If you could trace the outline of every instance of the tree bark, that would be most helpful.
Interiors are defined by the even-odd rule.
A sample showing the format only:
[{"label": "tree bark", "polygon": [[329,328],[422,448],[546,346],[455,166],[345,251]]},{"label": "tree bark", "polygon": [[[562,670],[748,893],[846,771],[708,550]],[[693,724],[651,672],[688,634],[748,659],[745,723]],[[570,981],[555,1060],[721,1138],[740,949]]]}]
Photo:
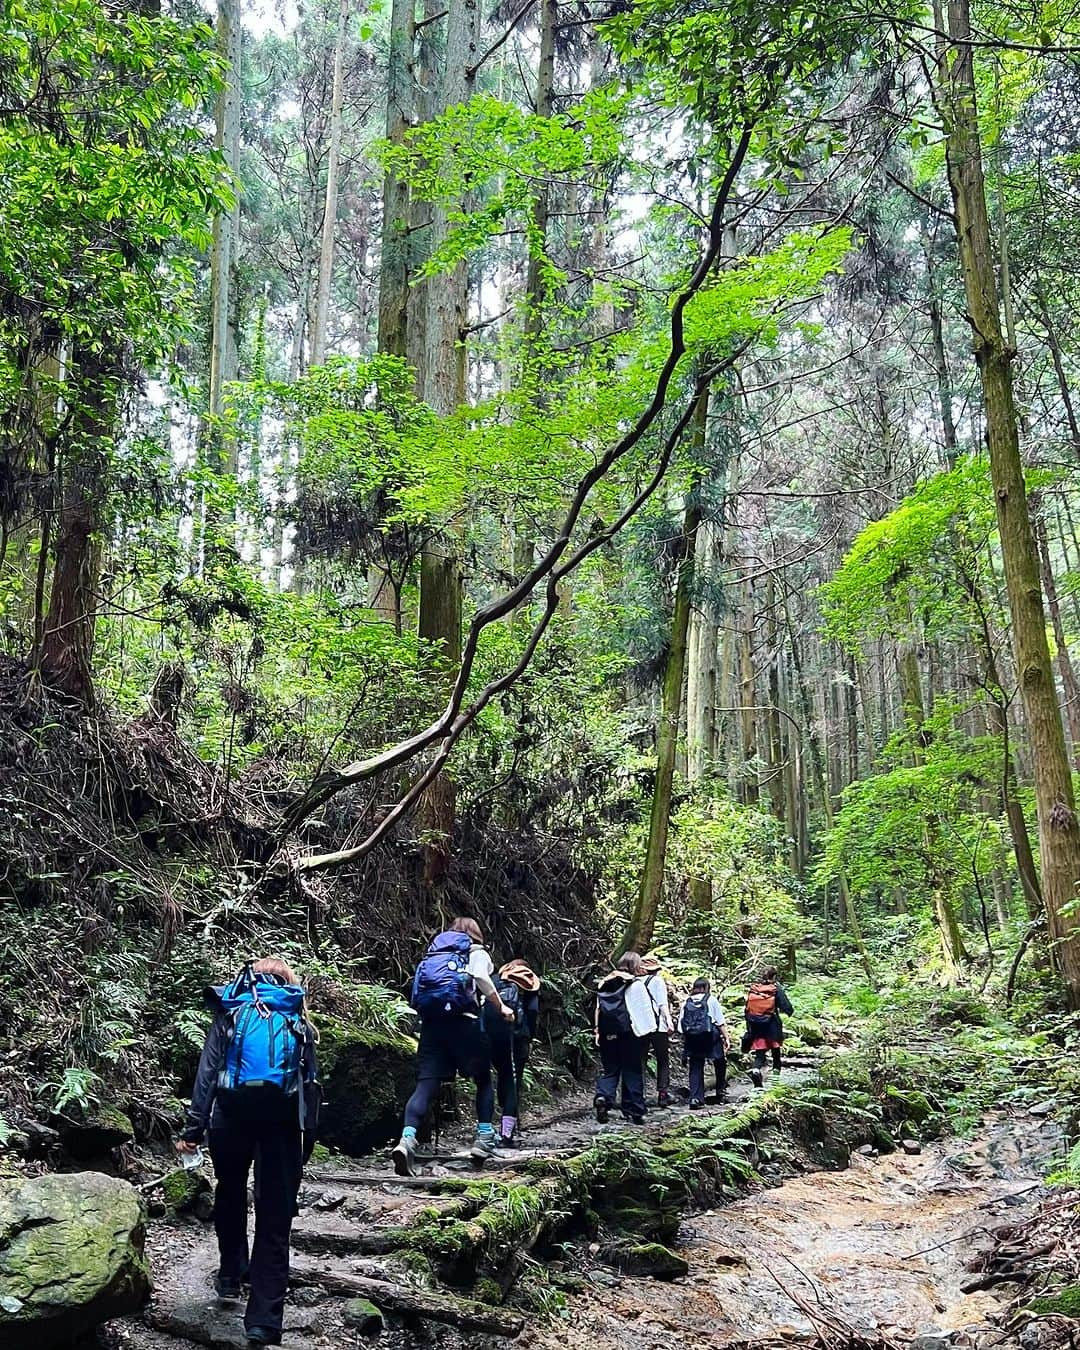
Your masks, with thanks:
[{"label": "tree bark", "polygon": [[957,221],[960,260],[980,382],[1016,662],[1032,750],[1035,791],[1039,823],[1042,888],[1050,930],[1056,945],[1071,1007],[1080,1007],[1080,925],[1070,912],[1080,874],[1080,838],[1068,755],[1049,653],[1036,547],[1028,511],[1013,385],[1012,353],[1002,336],[1000,302],[990,236],[975,83],[969,0],[948,0],[948,38],[940,41],[936,86],[946,131],[946,161]]},{"label": "tree bark", "polygon": [[316,295],[315,320],[311,335],[311,365],[322,366],[325,361],[334,260],[339,189],[338,184],[341,149],[344,90],[344,54],[347,36],[348,14],[348,0],[340,0],[337,32],[334,55],[332,96],[329,135],[327,174],[321,232],[321,243]]},{"label": "tree bark", "polygon": [[1045,524],[1040,515],[1035,513],[1032,522],[1039,555],[1043,586],[1057,650],[1057,659],[1064,697],[1064,708],[1072,749],[1074,765],[1080,769],[1080,688],[1070,654],[1063,623]]},{"label": "tree bark", "polygon": [[44,680],[90,710],[94,707],[93,654],[101,560],[102,512],[105,500],[109,450],[115,432],[121,377],[121,360],[114,344],[99,352],[83,351],[75,355],[74,431],[64,462],[64,486],[55,536],[55,561],[48,611],[44,620],[38,662]]},{"label": "tree bark", "polygon": [[[437,413],[450,414],[466,400],[465,334],[467,323],[468,271],[463,261],[451,271],[431,277],[424,282],[423,358],[420,395]],[[421,560],[418,636],[441,649],[441,666],[434,683],[441,697],[456,674],[461,655],[462,583],[456,540],[446,528],[426,543]],[[450,0],[447,16],[445,59],[438,91],[438,106],[443,110],[467,100],[472,94],[479,30],[479,0]],[[455,793],[449,777],[444,771],[430,787],[421,804],[420,825],[425,838],[424,883],[432,887],[445,874],[455,819]],[[434,252],[452,229],[452,206],[441,201],[432,207],[430,242]]]}]

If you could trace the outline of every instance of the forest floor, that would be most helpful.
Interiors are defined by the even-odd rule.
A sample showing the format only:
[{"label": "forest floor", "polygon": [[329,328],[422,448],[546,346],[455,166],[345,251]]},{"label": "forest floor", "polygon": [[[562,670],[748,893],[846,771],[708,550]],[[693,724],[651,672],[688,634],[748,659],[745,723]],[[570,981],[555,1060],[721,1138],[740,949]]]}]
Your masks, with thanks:
[{"label": "forest floor", "polygon": [[[399,1349],[490,1344],[495,1337],[546,1350],[600,1344],[619,1350],[648,1350],[674,1342],[720,1348],[797,1346],[864,1347],[1029,1346],[1000,1328],[1009,1297],[994,1287],[963,1295],[961,1287],[993,1246],[993,1230],[1029,1220],[1045,1197],[1042,1179],[1061,1144],[1060,1130],[1041,1113],[990,1112],[970,1139],[928,1143],[918,1155],[855,1153],[847,1169],[797,1171],[764,1149],[756,1170],[767,1183],[711,1208],[683,1214],[669,1245],[687,1265],[673,1280],[628,1272],[596,1232],[550,1247],[541,1260],[545,1288],[573,1290],[529,1311],[474,1301],[417,1277],[406,1266],[411,1253],[403,1236],[434,1222],[448,1235],[465,1204],[464,1188],[473,1182],[463,1126],[446,1133],[437,1156],[414,1181],[394,1178],[385,1156],[312,1165],[306,1177],[294,1232],[293,1291],[287,1311],[285,1343],[297,1350],[360,1346],[373,1337],[347,1324],[358,1312],[350,1298],[371,1297],[386,1314],[379,1344]],[[147,1248],[157,1288],[144,1318],[112,1324],[102,1335],[104,1345],[142,1350],[243,1347],[239,1310],[219,1310],[210,1287],[216,1259],[212,1229],[195,1220],[152,1223]],[[645,1129],[594,1122],[586,1094],[570,1097],[529,1123],[523,1147],[492,1160],[480,1180],[504,1187],[508,1221],[515,1183],[535,1179],[539,1165],[567,1166],[631,1134],[644,1146],[676,1137],[681,1128],[746,1113],[761,1096],[742,1076],[731,1085],[726,1102],[690,1116],[684,1105],[651,1114]],[[526,1223],[506,1243],[521,1247],[503,1267],[520,1276],[537,1230]],[[786,1072],[783,1083],[797,1087],[814,1081],[811,1067]],[[483,1215],[464,1243],[486,1241]]]}]

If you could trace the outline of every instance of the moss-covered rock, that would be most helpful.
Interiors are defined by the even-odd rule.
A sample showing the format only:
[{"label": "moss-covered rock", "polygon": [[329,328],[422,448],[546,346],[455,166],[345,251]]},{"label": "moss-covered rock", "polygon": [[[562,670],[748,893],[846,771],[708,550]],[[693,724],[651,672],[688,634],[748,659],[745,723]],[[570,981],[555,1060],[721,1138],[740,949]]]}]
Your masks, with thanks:
[{"label": "moss-covered rock", "polygon": [[410,1037],[394,1037],[351,1028],[335,1019],[317,1018],[320,1035],[319,1058],[325,1098],[319,1129],[319,1141],[325,1145],[356,1157],[390,1142],[400,1129],[404,1107],[415,1085],[415,1043]]},{"label": "moss-covered rock", "polygon": [[347,1300],[342,1309],[342,1318],[346,1326],[366,1335],[376,1335],[383,1330],[384,1320],[381,1311],[369,1300],[361,1298]]},{"label": "moss-covered rock", "polygon": [[210,1184],[206,1177],[197,1169],[186,1169],[180,1166],[167,1175],[162,1184],[162,1196],[167,1212],[174,1214],[185,1214],[195,1211],[201,1196],[209,1194]]},{"label": "moss-covered rock", "polygon": [[605,1261],[628,1275],[648,1277],[668,1281],[687,1276],[689,1269],[688,1262],[663,1244],[654,1243],[613,1243],[602,1248],[601,1255]]},{"label": "moss-covered rock", "polygon": [[63,1113],[54,1114],[51,1122],[58,1132],[64,1148],[75,1159],[84,1161],[102,1157],[115,1148],[131,1143],[134,1138],[133,1126],[128,1116],[116,1106],[106,1103],[95,1103],[80,1109],[73,1106]]},{"label": "moss-covered rock", "polygon": [[0,1182],[0,1341],[7,1350],[54,1350],[74,1344],[102,1321],[138,1310],[150,1295],[150,1279],[143,1256],[144,1212],[138,1192],[121,1180],[90,1172]]}]

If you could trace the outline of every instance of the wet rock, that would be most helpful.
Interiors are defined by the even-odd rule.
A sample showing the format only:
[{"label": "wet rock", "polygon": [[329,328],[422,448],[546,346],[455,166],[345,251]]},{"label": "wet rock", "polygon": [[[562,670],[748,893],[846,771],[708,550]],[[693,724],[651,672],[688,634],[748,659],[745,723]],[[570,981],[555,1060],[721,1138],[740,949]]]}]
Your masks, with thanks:
[{"label": "wet rock", "polygon": [[143,1256],[144,1212],[139,1194],[123,1180],[89,1172],[0,1182],[0,1341],[7,1350],[65,1350],[105,1320],[139,1310],[150,1295],[150,1279]]},{"label": "wet rock", "polygon": [[857,1152],[859,1156],[870,1159],[878,1157],[878,1150],[871,1144],[864,1144],[858,1148]]},{"label": "wet rock", "polygon": [[910,1350],[950,1350],[952,1343],[951,1336],[935,1331],[922,1333],[914,1338],[910,1345]]},{"label": "wet rock", "polygon": [[51,1119],[65,1149],[75,1159],[85,1161],[103,1157],[114,1149],[133,1142],[134,1136],[133,1126],[127,1115],[116,1107],[106,1103],[96,1103],[81,1109],[73,1108],[66,1113],[54,1115]]},{"label": "wet rock", "polygon": [[919,1140],[912,1138],[904,1138],[900,1143],[905,1154],[913,1156],[921,1154],[922,1150],[922,1145]]},{"label": "wet rock", "polygon": [[319,1286],[302,1286],[290,1292],[290,1298],[293,1304],[298,1307],[311,1307],[317,1305],[325,1297],[325,1292]]},{"label": "wet rock", "polygon": [[376,1335],[384,1329],[383,1315],[376,1305],[365,1298],[354,1298],[346,1302],[342,1310],[342,1315],[345,1325],[366,1335]]},{"label": "wet rock", "polygon": [[318,1211],[329,1212],[342,1206],[346,1199],[345,1192],[329,1190],[320,1194],[314,1201],[312,1207]]},{"label": "wet rock", "polygon": [[689,1267],[685,1259],[659,1243],[613,1243],[603,1247],[601,1254],[603,1259],[627,1275],[648,1277],[663,1280],[673,1280],[688,1275]]},{"label": "wet rock", "polygon": [[1029,1108],[1029,1114],[1034,1117],[1041,1118],[1050,1116],[1054,1111],[1057,1103],[1053,1101],[1044,1101],[1035,1104]]},{"label": "wet rock", "polygon": [[619,1282],[618,1277],[608,1271],[600,1270],[592,1270],[587,1273],[586,1278],[594,1285],[602,1287],[615,1287]]}]

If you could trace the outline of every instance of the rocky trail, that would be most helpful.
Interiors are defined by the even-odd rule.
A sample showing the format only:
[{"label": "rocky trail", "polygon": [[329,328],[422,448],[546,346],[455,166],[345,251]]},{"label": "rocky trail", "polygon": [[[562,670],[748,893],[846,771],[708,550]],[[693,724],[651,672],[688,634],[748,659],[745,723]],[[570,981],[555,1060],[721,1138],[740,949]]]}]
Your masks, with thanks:
[{"label": "rocky trail", "polygon": [[[734,1082],[725,1103],[692,1114],[683,1106],[651,1114],[645,1128],[596,1123],[586,1096],[563,1101],[557,1111],[529,1122],[521,1149],[503,1151],[478,1174],[471,1166],[462,1127],[448,1132],[416,1178],[396,1178],[384,1155],[312,1166],[306,1175],[293,1234],[292,1293],[286,1317],[286,1344],[298,1350],[362,1345],[374,1337],[396,1346],[479,1344],[510,1340],[553,1349],[600,1342],[629,1350],[681,1343],[719,1347],[797,1345],[894,1347],[919,1343],[921,1350],[1014,1344],[989,1331],[998,1301],[992,1290],[962,1295],[966,1262],[996,1224],[1034,1211],[1048,1157],[1060,1143],[1056,1128],[1038,1117],[989,1120],[976,1140],[931,1144],[917,1155],[878,1156],[857,1129],[835,1138],[814,1109],[802,1108],[793,1132],[783,1103],[815,1080],[809,1063],[786,1073],[779,1093]],[[211,1226],[191,1218],[151,1223],[146,1249],[155,1280],[154,1300],[141,1318],[113,1323],[102,1335],[106,1346],[158,1350],[244,1346],[239,1309],[219,1309],[211,1285],[217,1257]],[[731,1183],[742,1149],[771,1189]],[[848,1159],[852,1165],[841,1171],[816,1170]]]}]

